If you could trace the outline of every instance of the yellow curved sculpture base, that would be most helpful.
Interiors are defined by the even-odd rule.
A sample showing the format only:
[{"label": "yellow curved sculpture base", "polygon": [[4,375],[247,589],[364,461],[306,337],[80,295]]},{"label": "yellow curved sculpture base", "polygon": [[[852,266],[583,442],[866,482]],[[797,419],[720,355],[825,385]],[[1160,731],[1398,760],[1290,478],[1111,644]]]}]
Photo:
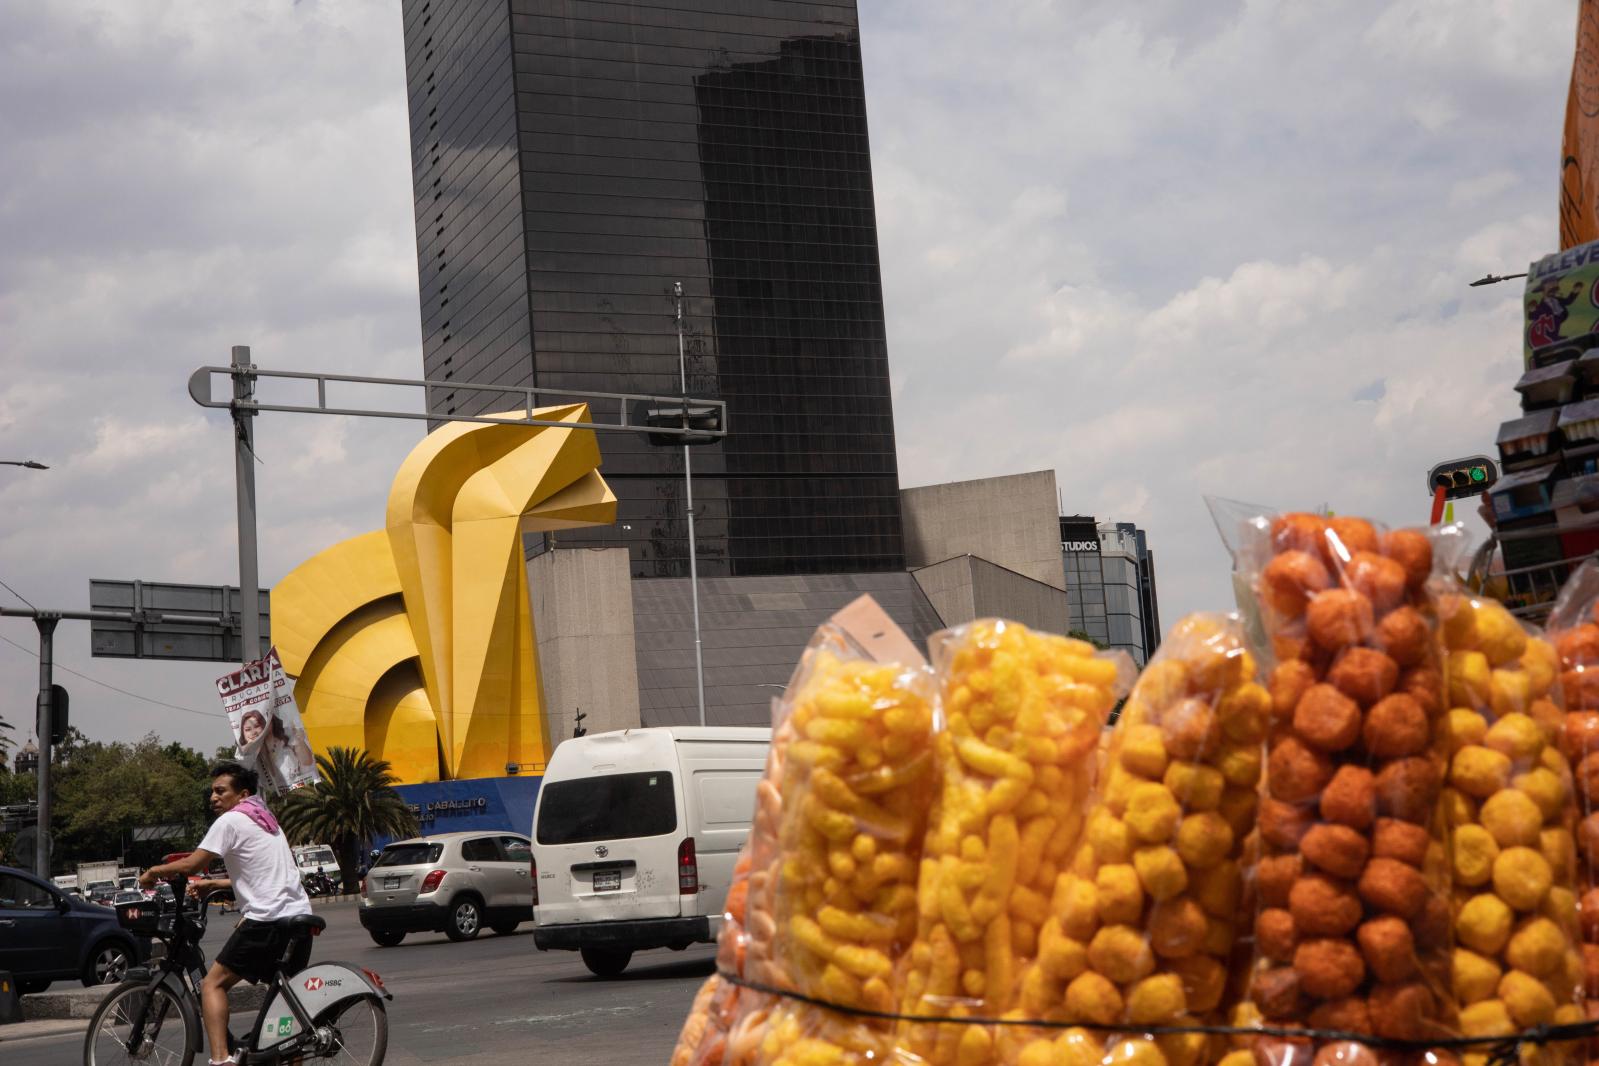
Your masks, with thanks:
[{"label": "yellow curved sculpture base", "polygon": [[[404,783],[503,775],[513,763],[525,772],[543,768],[551,746],[542,702],[522,543],[523,534],[614,522],[617,499],[598,472],[600,453],[592,430],[510,424],[450,423],[428,435],[403,462],[389,493],[385,528],[338,543],[296,567],[272,591],[273,636],[286,672],[297,679],[295,694],[314,747],[320,754],[336,744],[362,747],[387,760]],[[536,410],[535,418],[566,422],[588,421],[586,404]]]}]

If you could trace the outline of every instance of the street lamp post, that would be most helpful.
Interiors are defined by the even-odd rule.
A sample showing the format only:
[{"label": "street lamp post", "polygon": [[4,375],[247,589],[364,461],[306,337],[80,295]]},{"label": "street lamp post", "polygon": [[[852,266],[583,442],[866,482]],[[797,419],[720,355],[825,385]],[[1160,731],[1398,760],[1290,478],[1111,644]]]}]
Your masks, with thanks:
[{"label": "street lamp post", "polygon": [[[692,610],[693,614],[697,701],[699,725],[703,727],[706,723],[701,630],[697,582],[697,559],[690,451],[691,447],[686,438],[683,450],[685,469],[685,489]],[[674,282],[675,314],[679,355],[680,381],[685,427],[688,415],[688,395],[686,377],[686,353],[684,337],[683,292],[681,282]]]}]

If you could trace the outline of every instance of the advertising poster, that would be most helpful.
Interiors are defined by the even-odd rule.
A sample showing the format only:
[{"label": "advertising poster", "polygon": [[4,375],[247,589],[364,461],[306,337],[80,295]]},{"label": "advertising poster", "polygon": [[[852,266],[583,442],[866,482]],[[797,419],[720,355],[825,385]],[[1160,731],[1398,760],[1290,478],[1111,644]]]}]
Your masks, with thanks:
[{"label": "advertising poster", "polygon": [[1599,240],[1544,257],[1529,267],[1525,296],[1524,368],[1546,365],[1539,354],[1588,336],[1599,329],[1599,253]]},{"label": "advertising poster", "polygon": [[218,692],[228,717],[239,761],[257,771],[267,791],[281,793],[319,780],[309,739],[292,696],[292,688],[274,647],[266,656],[216,680]]}]

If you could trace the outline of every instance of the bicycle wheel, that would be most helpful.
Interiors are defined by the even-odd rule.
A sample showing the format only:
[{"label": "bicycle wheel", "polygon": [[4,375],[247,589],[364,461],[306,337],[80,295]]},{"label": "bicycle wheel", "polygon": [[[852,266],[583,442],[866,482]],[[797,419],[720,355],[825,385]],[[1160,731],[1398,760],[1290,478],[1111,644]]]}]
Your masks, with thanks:
[{"label": "bicycle wheel", "polygon": [[380,1066],[386,1052],[388,1033],[386,1011],[382,1002],[377,996],[366,996],[342,1001],[326,1009],[313,1020],[314,1028],[331,1030],[332,1042],[330,1049],[323,1057],[327,1060],[352,1066]]},{"label": "bicycle wheel", "polygon": [[[198,1017],[193,1004],[186,998],[177,996],[164,984],[150,991],[145,983],[128,982],[116,987],[104,1000],[93,1016],[86,1035],[84,1054],[84,1066],[109,1066],[133,1062],[152,1063],[162,1066],[190,1066],[200,1045]],[[144,1021],[140,1045],[129,1048],[129,1043],[136,1021]]]}]

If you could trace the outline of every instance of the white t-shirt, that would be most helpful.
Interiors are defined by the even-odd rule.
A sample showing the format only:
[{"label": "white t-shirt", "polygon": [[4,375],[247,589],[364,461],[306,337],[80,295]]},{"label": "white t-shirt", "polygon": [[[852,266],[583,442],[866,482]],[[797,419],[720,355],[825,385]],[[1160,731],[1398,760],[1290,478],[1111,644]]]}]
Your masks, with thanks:
[{"label": "white t-shirt", "polygon": [[242,917],[259,921],[269,921],[312,912],[288,842],[282,832],[270,834],[242,812],[230,809],[215,821],[198,847],[221,857],[231,880]]}]

